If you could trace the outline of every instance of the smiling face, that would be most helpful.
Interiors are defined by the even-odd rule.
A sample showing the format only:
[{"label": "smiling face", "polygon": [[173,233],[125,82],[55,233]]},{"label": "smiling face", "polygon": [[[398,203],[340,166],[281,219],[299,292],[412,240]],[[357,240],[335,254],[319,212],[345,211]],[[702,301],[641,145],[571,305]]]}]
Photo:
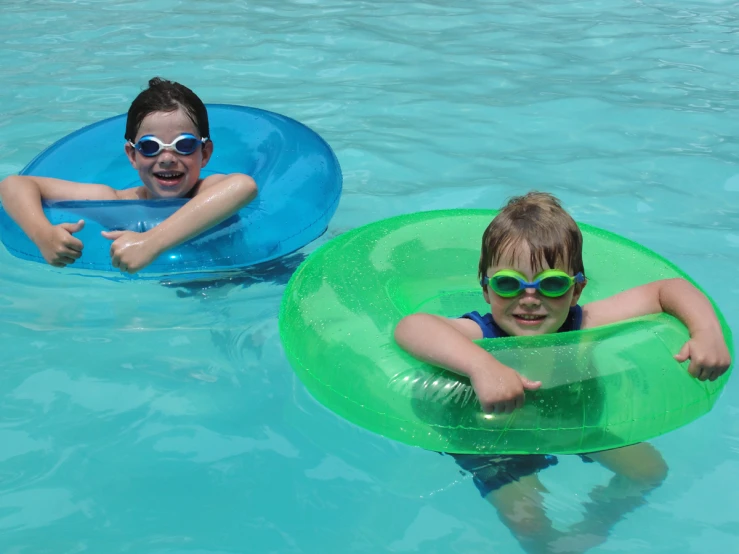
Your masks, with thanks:
[{"label": "smiling face", "polygon": [[[570,307],[576,305],[584,285],[576,284],[561,297],[555,298],[543,296],[539,291],[533,288],[524,289],[519,295],[512,298],[505,298],[498,295],[488,286],[484,290],[485,301],[489,303],[494,321],[508,334],[512,336],[539,335],[557,332],[567,318]],[[486,275],[490,277],[500,270],[511,269],[524,275],[528,282],[533,282],[536,276],[548,269],[558,269],[572,275],[572,270],[561,260],[552,267],[544,260],[542,266],[534,266],[529,244],[522,242],[514,248],[508,248],[495,264],[488,268]]]},{"label": "smiling face", "polygon": [[[145,189],[147,198],[175,198],[187,196],[199,182],[201,169],[207,164],[211,156],[213,147],[210,141],[201,146],[193,154],[183,155],[168,149],[164,149],[154,157],[145,157],[127,142],[125,150],[131,164],[138,172]],[[186,133],[202,138],[195,124],[183,109],[179,108],[173,111],[155,111],[144,117],[133,141],[135,144],[142,136],[153,135],[166,144],[172,143],[178,136]]]}]

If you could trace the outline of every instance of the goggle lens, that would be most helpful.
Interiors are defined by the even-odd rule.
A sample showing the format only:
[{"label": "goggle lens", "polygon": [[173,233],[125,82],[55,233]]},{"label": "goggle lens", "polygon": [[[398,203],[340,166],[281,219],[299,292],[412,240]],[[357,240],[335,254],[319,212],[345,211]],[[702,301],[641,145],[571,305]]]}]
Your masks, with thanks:
[{"label": "goggle lens", "polygon": [[156,137],[146,136],[141,138],[134,146],[144,157],[152,157],[158,155],[163,149],[174,149],[179,155],[192,155],[197,149],[206,139],[201,139],[189,134],[179,136],[172,144],[165,144]]},{"label": "goggle lens", "polygon": [[511,276],[495,276],[490,279],[490,284],[496,294],[506,297],[514,296],[518,294],[521,289],[519,280]]},{"label": "goggle lens", "polygon": [[[567,293],[574,283],[581,283],[585,281],[584,276],[580,273],[573,277],[557,270],[548,270],[541,274],[541,278],[536,280],[532,283],[527,282],[524,276],[512,271],[504,270],[489,278],[484,278],[482,284],[488,284],[496,294],[502,297],[509,298],[517,296],[520,292],[526,288],[534,288],[539,291],[542,295],[554,298],[562,296]],[[555,274],[545,275],[553,271]]]},{"label": "goggle lens", "polygon": [[539,286],[542,294],[555,297],[564,295],[569,289],[572,283],[571,279],[564,276],[551,276],[545,278],[540,281]]},{"label": "goggle lens", "polygon": [[141,139],[137,144],[137,149],[145,156],[155,156],[161,151],[161,147],[156,141],[148,139]]},{"label": "goggle lens", "polygon": [[197,139],[193,137],[191,138],[183,138],[177,141],[174,146],[176,151],[181,154],[188,155],[194,153],[198,147],[201,142]]}]

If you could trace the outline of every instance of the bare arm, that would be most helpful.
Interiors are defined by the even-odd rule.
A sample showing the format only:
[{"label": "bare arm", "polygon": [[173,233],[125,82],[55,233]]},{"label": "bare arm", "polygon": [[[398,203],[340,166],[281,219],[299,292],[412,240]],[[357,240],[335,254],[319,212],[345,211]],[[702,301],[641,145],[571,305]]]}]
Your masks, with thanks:
[{"label": "bare arm", "polygon": [[83,221],[64,223],[55,226],[50,223],[43,212],[42,200],[118,200],[118,192],[104,185],[86,184],[45,177],[25,176],[12,175],[0,182],[0,195],[4,208],[11,217],[37,246],[48,263],[61,268],[79,258],[83,247],[82,243],[71,234],[80,230],[84,224]]},{"label": "bare arm", "polygon": [[628,290],[609,298],[583,306],[583,319],[582,328],[591,328],[645,315],[664,312],[674,316],[684,323],[692,338],[676,357],[679,362],[691,358],[689,372],[698,378],[714,380],[727,370],[731,362],[720,324],[712,305],[700,291],[684,279],[678,278],[658,281]]},{"label": "bare arm", "polygon": [[402,348],[420,360],[465,376],[469,377],[484,411],[496,413],[509,413],[523,405],[523,389],[537,389],[541,383],[529,381],[510,368],[499,362],[489,353],[472,341],[483,337],[481,331],[476,322],[466,319],[449,319],[433,315],[420,313],[405,317],[398,324],[395,330],[395,339]]},{"label": "bare arm", "polygon": [[103,236],[114,241],[110,248],[114,267],[118,267],[123,271],[134,273],[147,265],[163,252],[172,248],[192,238],[229,217],[251,201],[257,195],[257,188],[252,178],[242,174],[212,176],[209,183],[204,183],[197,195],[164,221],[152,229],[143,233],[124,231],[103,232]]}]

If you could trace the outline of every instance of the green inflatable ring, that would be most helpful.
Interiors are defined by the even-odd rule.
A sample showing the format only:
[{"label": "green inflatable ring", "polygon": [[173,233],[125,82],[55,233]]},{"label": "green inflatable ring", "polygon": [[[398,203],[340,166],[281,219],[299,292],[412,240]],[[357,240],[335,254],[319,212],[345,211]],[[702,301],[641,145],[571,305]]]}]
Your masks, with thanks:
[{"label": "green inflatable ring", "polygon": [[[711,410],[731,372],[712,382],[695,380],[673,357],[689,337],[681,322],[664,313],[590,330],[550,335],[482,340],[480,344],[507,365],[544,384],[541,390],[526,393],[526,406],[510,415],[484,415],[467,379],[422,363],[402,351],[393,340],[393,328],[403,316],[419,311],[454,317],[473,310],[487,311],[476,276],[481,235],[496,212],[479,210],[451,210],[419,213],[384,220],[347,232],[317,250],[299,267],[288,284],[280,309],[279,329],[287,357],[305,386],[318,401],[353,423],[390,438],[431,450],[462,453],[582,453],[618,447],[646,440],[686,424]],[[584,304],[657,279],[688,276],[672,264],[639,244],[588,225],[580,225],[584,236],[584,261],[589,282],[580,301]],[[731,350],[731,333],[719,312],[725,338]]]}]

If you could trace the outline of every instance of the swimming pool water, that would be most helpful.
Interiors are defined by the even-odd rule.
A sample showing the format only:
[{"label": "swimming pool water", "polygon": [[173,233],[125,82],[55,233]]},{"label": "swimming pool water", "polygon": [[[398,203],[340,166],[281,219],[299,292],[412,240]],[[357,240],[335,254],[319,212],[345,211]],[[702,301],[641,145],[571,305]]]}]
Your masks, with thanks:
[{"label": "swimming pool water", "polygon": [[[577,219],[635,239],[684,268],[713,296],[736,329],[739,287],[731,281],[739,262],[739,181],[736,4],[726,1],[492,2],[290,1],[123,1],[5,0],[0,11],[0,176],[18,171],[43,148],[79,127],[122,112],[150,77],[159,75],[188,84],[207,102],[245,104],[285,114],[311,126],[332,145],[344,169],[344,196],[327,234],[299,254],[219,281],[170,286],[134,281],[118,282],[22,262],[0,251],[0,553],[142,552],[151,553],[331,552],[522,552],[515,540],[451,459],[389,441],[348,424],[315,402],[296,378],[283,356],[277,331],[277,311],[286,280],[305,254],[335,235],[376,219],[419,210],[458,207],[496,208],[509,196],[535,188],[556,193]],[[731,552],[739,548],[739,519],[735,491],[739,486],[739,385],[733,379],[712,412],[695,423],[653,441],[671,467],[666,483],[615,527],[607,541],[590,552]],[[608,480],[606,470],[563,457],[559,465],[544,472],[548,512],[562,529],[582,517],[581,503],[591,486]]]}]

